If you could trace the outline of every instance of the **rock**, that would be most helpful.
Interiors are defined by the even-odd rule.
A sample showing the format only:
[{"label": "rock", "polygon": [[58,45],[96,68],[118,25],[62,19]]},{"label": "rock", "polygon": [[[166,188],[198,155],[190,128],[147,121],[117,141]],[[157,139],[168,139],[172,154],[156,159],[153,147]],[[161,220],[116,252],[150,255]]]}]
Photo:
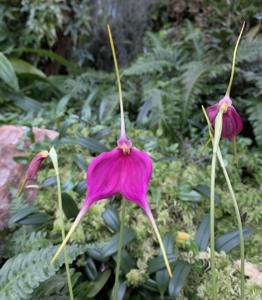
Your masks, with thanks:
[{"label": "rock", "polygon": [[[249,262],[245,261],[245,275],[250,278],[248,279],[251,281],[258,285],[258,286],[262,288],[262,272],[256,265]],[[236,268],[240,270],[240,260],[237,260],[235,263]]]},{"label": "rock", "polygon": [[[26,142],[22,150],[17,149],[18,142],[21,142],[24,134],[28,128],[24,127],[17,126],[11,125],[6,125],[1,127],[0,128],[0,229],[2,229],[8,219],[10,203],[10,194],[9,189],[13,186],[17,187],[20,181],[26,170],[26,166],[17,163],[13,158],[15,156],[21,156],[25,155],[30,142]],[[50,130],[38,128],[33,128],[33,132],[35,141],[40,143],[46,137],[52,140],[58,136],[58,132]]]}]

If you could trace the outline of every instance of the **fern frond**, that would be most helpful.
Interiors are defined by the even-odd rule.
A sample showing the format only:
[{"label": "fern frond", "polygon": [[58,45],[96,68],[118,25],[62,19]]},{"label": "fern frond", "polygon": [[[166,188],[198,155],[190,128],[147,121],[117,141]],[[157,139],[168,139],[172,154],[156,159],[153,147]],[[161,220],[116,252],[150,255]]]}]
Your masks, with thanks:
[{"label": "fern frond", "polygon": [[203,75],[205,74],[212,69],[212,65],[208,64],[204,61],[193,61],[185,65],[183,74],[182,75],[182,80],[184,88],[183,103],[183,121],[187,117],[191,100],[192,96],[196,96],[200,94],[204,85],[203,80],[200,82],[201,79],[203,79]]},{"label": "fern frond", "polygon": [[249,115],[249,119],[253,127],[253,128],[257,143],[260,145],[262,145],[262,121],[261,123],[262,117],[262,102],[259,102],[255,104],[253,102],[252,104],[247,111]]},{"label": "fern frond", "polygon": [[22,252],[28,252],[34,249],[40,249],[41,247],[45,247],[49,246],[51,242],[50,241],[47,237],[47,233],[43,231],[38,231],[28,232],[28,229],[24,226],[23,226],[16,231],[15,231],[11,238],[10,238],[6,247],[6,255],[11,256],[15,256]]},{"label": "fern frond", "polygon": [[[63,264],[64,260],[63,256],[59,257],[55,264],[50,264],[50,261],[57,249],[57,246],[51,246],[37,250],[33,250],[27,253],[22,253],[17,256],[10,259],[4,264],[0,271],[0,300],[21,300],[28,299],[33,292],[40,284],[40,283],[45,281],[52,277]],[[71,262],[79,255],[85,252],[87,246],[71,245],[67,247],[69,262]]]},{"label": "fern frond", "polygon": [[179,68],[185,61],[187,56],[180,45],[177,43],[173,43],[170,46],[166,40],[166,42],[161,39],[156,35],[151,33],[147,35],[148,39],[148,48],[146,53],[138,58],[129,68],[124,71],[124,75],[129,76],[133,76],[150,75],[158,73],[161,73],[166,70],[170,70]]},{"label": "fern frond", "polygon": [[140,57],[138,59],[132,66],[125,70],[123,74],[126,76],[138,76],[152,74],[159,72],[162,72],[164,68],[170,67],[170,63],[168,61],[164,60],[155,60],[151,55],[148,55]]},{"label": "fern frond", "polygon": [[262,58],[262,37],[260,36],[258,36],[258,37],[252,40],[244,40],[241,44],[241,48],[240,46],[238,52],[237,57],[237,61],[240,62],[244,62],[242,61],[249,62],[255,61]]},{"label": "fern frond", "polygon": [[193,61],[189,63],[184,67],[185,72],[182,75],[182,79],[184,86],[184,92],[185,90],[184,98],[186,102],[187,102],[190,97],[191,94],[194,87],[194,86],[201,76],[210,69],[210,65],[208,65],[203,61]]}]

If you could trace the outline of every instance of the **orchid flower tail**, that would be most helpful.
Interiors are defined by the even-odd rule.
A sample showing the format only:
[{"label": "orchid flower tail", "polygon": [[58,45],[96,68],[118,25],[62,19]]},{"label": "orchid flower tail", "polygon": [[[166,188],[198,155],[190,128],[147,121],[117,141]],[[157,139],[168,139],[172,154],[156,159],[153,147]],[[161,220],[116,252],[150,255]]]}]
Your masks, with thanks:
[{"label": "orchid flower tail", "polygon": [[26,185],[27,181],[26,175],[22,180],[20,184],[19,185],[18,192],[17,193],[17,197],[20,197],[22,194]]},{"label": "orchid flower tail", "polygon": [[87,212],[88,208],[87,206],[83,206],[77,216],[74,222],[65,238],[62,242],[62,243],[54,255],[51,260],[51,264],[53,264],[57,258],[61,253],[69,240],[71,236],[81,221],[86,212]]},{"label": "orchid flower tail", "polygon": [[170,267],[166,251],[160,234],[154,218],[152,214],[153,213],[147,213],[148,216],[154,230],[159,243],[160,247],[163,257],[166,267],[167,270],[170,277],[171,278],[173,277],[171,267]]},{"label": "orchid flower tail", "polygon": [[245,25],[245,22],[244,22],[241,29],[240,33],[237,40],[237,43],[236,43],[233,55],[233,59],[232,66],[231,75],[227,90],[226,95],[229,96],[230,96],[230,93],[231,89],[234,76],[235,68],[236,57],[237,51],[240,41]]},{"label": "orchid flower tail", "polygon": [[114,62],[116,75],[117,79],[119,96],[120,106],[121,125],[120,137],[120,141],[122,139],[126,139],[125,123],[124,114],[123,104],[122,91],[120,77],[119,69],[115,51],[114,42],[112,36],[111,30],[109,25],[107,25],[108,32],[110,43],[111,48]]}]

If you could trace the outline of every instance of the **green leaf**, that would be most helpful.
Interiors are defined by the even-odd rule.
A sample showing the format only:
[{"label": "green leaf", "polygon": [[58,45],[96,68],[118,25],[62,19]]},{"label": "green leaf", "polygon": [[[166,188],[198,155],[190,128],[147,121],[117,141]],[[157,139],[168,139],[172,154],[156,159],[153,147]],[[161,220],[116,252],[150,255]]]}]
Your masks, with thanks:
[{"label": "green leaf", "polygon": [[30,205],[28,205],[20,210],[11,217],[8,222],[8,225],[12,225],[17,223],[34,212],[36,211],[36,208],[34,206]]},{"label": "green leaf", "polygon": [[36,226],[37,225],[41,225],[45,223],[49,220],[49,215],[45,213],[40,212],[38,213],[34,213],[18,221],[17,223],[23,225],[32,225]]},{"label": "green leaf", "polygon": [[202,197],[199,193],[191,188],[190,185],[186,184],[181,184],[179,187],[179,198],[184,201],[199,202],[201,201]]},{"label": "green leaf", "polygon": [[169,296],[171,296],[171,299],[175,299],[175,298],[179,293],[182,288],[191,269],[191,265],[188,263],[184,261],[178,261],[175,265],[173,272],[173,276],[170,281],[169,284]]},{"label": "green leaf", "polygon": [[11,99],[13,100],[16,106],[20,108],[26,112],[33,111],[39,111],[44,108],[43,107],[41,103],[29,97],[25,96],[21,94],[17,95],[12,95]]},{"label": "green leaf", "polygon": [[167,254],[173,254],[174,246],[174,240],[172,235],[169,231],[167,234],[166,233],[163,239],[163,243]]},{"label": "green leaf", "polygon": [[200,252],[201,251],[205,251],[207,248],[209,242],[210,234],[210,214],[206,214],[208,215],[205,215],[199,227],[195,237],[195,241],[198,246]]},{"label": "green leaf", "polygon": [[74,161],[80,169],[86,171],[87,169],[87,165],[86,161],[83,156],[82,154],[76,154],[74,157]]},{"label": "green leaf", "polygon": [[[239,232],[240,231],[236,230],[223,235],[216,240],[216,250],[219,251],[223,251],[227,253],[240,244],[239,233]],[[244,238],[248,238],[251,234],[252,233],[250,229],[248,228],[244,228],[243,231]]]},{"label": "green leaf", "polygon": [[146,100],[142,106],[140,108],[139,113],[136,120],[136,124],[139,126],[142,125],[144,120],[148,115],[152,107],[152,103],[151,99],[147,100]]},{"label": "green leaf", "polygon": [[[162,256],[157,256],[159,257],[156,257],[151,260],[150,261],[148,267],[148,272],[149,274],[154,273],[157,271],[165,268],[165,264]],[[172,254],[169,254],[167,255],[169,263],[172,263],[176,261],[176,255]]]},{"label": "green leaf", "polygon": [[[109,241],[98,244],[87,249],[88,254],[95,259],[99,261],[105,261],[111,256],[116,253],[118,249],[118,245],[119,233],[115,235],[114,235]],[[131,229],[125,228],[124,227],[123,238],[123,247],[125,246],[133,240],[136,236],[135,231]]]},{"label": "green leaf", "polygon": [[[123,281],[119,280],[120,281],[119,283],[117,295],[117,300],[123,300],[126,292],[127,287],[125,283]],[[112,289],[110,300],[113,300],[113,295],[114,289]]]},{"label": "green leaf", "polygon": [[100,130],[99,131],[92,135],[92,139],[93,138],[97,140],[100,140],[106,137],[107,137],[112,134],[112,130],[108,128],[104,128]]},{"label": "green leaf", "polygon": [[87,292],[86,296],[89,297],[95,297],[102,289],[108,280],[111,274],[111,270],[107,270],[104,272],[99,274],[97,279],[94,281],[89,283],[90,290]]},{"label": "green leaf", "polygon": [[101,153],[109,150],[102,144],[96,140],[92,138],[80,137],[76,139],[64,138],[63,137],[60,141],[61,144],[74,145],[80,145],[89,150],[96,153]]},{"label": "green leaf", "polygon": [[46,187],[56,185],[57,182],[56,177],[57,176],[52,176],[50,177],[49,177],[43,180],[40,185],[42,186],[40,187]]},{"label": "green leaf", "polygon": [[193,190],[189,191],[180,191],[179,196],[180,199],[184,201],[199,202],[200,202],[202,197],[201,196],[199,193]]},{"label": "green leaf", "polygon": [[160,294],[163,295],[164,295],[165,292],[168,286],[169,280],[169,276],[167,271],[165,270],[161,270],[156,273],[156,280]]},{"label": "green leaf", "polygon": [[44,78],[46,78],[45,74],[40,70],[31,64],[23,60],[18,58],[12,57],[13,58],[9,58],[9,60],[13,67],[14,71],[18,74],[28,74]]},{"label": "green leaf", "polygon": [[157,293],[158,291],[158,286],[156,282],[156,281],[153,280],[149,278],[142,286],[144,286],[142,287],[150,291],[155,292]]},{"label": "green leaf", "polygon": [[68,103],[71,98],[71,95],[66,95],[60,99],[57,105],[56,109],[56,113],[57,117],[60,117],[64,115],[66,107]]},{"label": "green leaf", "polygon": [[119,231],[120,227],[119,217],[118,214],[117,210],[113,207],[112,206],[108,206],[106,210],[103,212],[102,217],[106,224],[108,228],[114,232],[115,232]]},{"label": "green leaf", "polygon": [[[120,265],[121,269],[124,273],[125,274],[127,274],[131,269],[135,267],[136,263],[132,256],[124,249],[122,251],[121,261]],[[113,255],[115,256],[113,257],[116,262],[117,259],[117,255]]]},{"label": "green leaf", "polygon": [[68,219],[75,219],[78,214],[78,208],[73,198],[67,193],[62,193],[62,202],[63,210],[65,214]]},{"label": "green leaf", "polygon": [[4,54],[0,52],[0,79],[1,79],[10,87],[17,92],[19,91],[19,87],[17,78],[13,67],[9,60],[8,60]]},{"label": "green leaf", "polygon": [[19,164],[27,165],[28,164],[28,160],[27,157],[23,156],[13,156],[13,160]]},{"label": "green leaf", "polygon": [[98,274],[96,266],[94,261],[91,257],[87,257],[86,261],[84,262],[86,263],[85,266],[85,270],[90,280],[95,280],[97,278]]},{"label": "green leaf", "polygon": [[76,72],[78,72],[76,65],[65,59],[65,58],[58,54],[52,51],[44,49],[34,48],[15,48],[17,49],[13,49],[12,52],[26,52],[35,54],[39,56],[47,57],[56,61],[62,65],[63,65],[69,70]]},{"label": "green leaf", "polygon": [[86,179],[82,180],[76,185],[74,189],[77,193],[81,194],[86,193],[86,180],[84,180]]},{"label": "green leaf", "polygon": [[[205,185],[199,185],[195,187],[194,190],[195,190],[207,198],[210,199],[210,187],[209,187]],[[216,193],[215,195],[215,202],[217,205],[219,201],[219,197]]]}]

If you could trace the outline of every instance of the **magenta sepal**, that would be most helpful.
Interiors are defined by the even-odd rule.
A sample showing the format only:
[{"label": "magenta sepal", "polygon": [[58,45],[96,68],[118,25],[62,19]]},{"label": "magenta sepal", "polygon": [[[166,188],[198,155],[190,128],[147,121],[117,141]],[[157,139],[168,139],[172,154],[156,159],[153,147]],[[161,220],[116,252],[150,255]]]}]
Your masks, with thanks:
[{"label": "magenta sepal", "polygon": [[87,171],[87,184],[88,188],[85,205],[89,206],[95,202],[102,199],[111,197],[117,194],[121,194],[125,198],[130,201],[135,203],[145,210],[146,215],[150,211],[147,199],[147,191],[152,173],[152,162],[148,154],[134,147],[129,149],[129,153],[126,153],[122,148],[116,148],[109,152],[104,152],[92,160]]},{"label": "magenta sepal", "polygon": [[226,96],[223,98],[217,103],[207,108],[207,112],[209,119],[212,124],[214,129],[215,124],[215,120],[218,113],[221,107],[224,107],[224,111],[222,121],[222,131],[221,135],[223,138],[232,139],[236,136],[241,132],[243,128],[243,124],[242,120],[240,116],[232,104],[232,101],[229,96]]},{"label": "magenta sepal", "polygon": [[36,176],[39,169],[43,160],[48,157],[49,154],[48,151],[41,151],[41,152],[35,155],[31,161],[28,167],[27,173],[26,176],[27,180],[33,180]]}]

